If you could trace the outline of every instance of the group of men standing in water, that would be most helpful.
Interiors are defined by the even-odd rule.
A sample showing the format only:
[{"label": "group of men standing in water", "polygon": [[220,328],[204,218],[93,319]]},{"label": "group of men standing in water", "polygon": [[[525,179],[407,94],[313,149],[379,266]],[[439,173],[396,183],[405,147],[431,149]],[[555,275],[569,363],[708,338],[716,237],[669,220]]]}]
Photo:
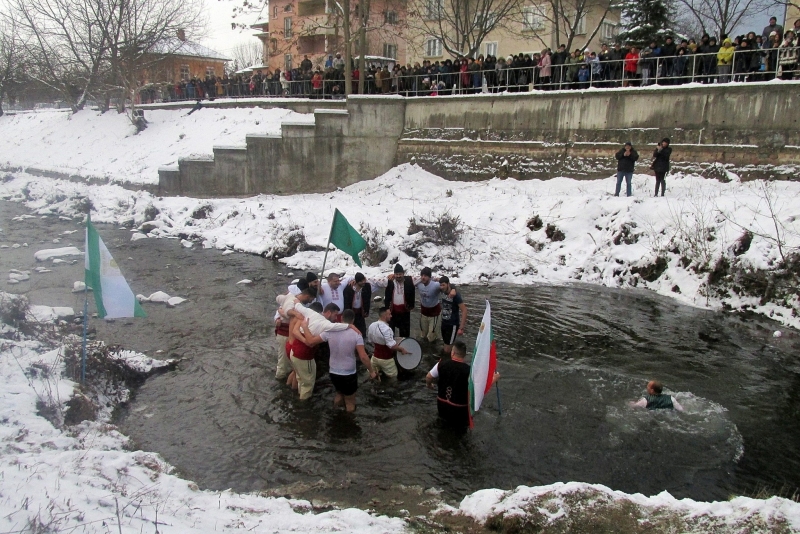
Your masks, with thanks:
[{"label": "group of men standing in water", "polygon": [[[359,272],[350,278],[332,272],[322,281],[312,272],[289,287],[287,293],[276,297],[279,307],[275,317],[275,330],[278,342],[278,361],[276,376],[298,391],[302,400],[312,397],[317,375],[316,358],[329,352],[330,379],[336,391],[334,404],[350,411],[355,410],[355,394],[358,388],[356,358],[360,359],[369,372],[372,379],[379,379],[380,374],[392,381],[398,376],[395,353],[407,353],[399,339],[411,337],[411,311],[415,308],[416,292],[420,294],[420,328],[422,338],[433,344],[438,339],[440,330],[444,341],[443,354],[449,357],[458,336],[463,335],[467,317],[467,309],[459,293],[445,276],[434,278],[430,268],[423,268],[418,277],[407,276],[401,264],[396,264],[391,275],[381,278],[369,279]],[[377,319],[367,328],[366,319],[369,315],[373,292],[384,288],[384,305],[377,311]],[[364,335],[374,348],[371,359],[366,353]]]}]

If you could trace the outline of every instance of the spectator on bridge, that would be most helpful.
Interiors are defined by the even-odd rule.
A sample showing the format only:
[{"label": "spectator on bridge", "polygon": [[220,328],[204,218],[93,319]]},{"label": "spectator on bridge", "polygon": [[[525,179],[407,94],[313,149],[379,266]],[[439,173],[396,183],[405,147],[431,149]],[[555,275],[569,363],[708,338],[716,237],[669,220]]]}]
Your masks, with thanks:
[{"label": "spectator on bridge", "polygon": [[769,18],[769,23],[763,30],[761,35],[763,39],[763,42],[769,42],[769,37],[770,33],[774,31],[778,33],[779,36],[782,40],[784,31],[783,26],[777,24],[777,18],[773,16]]},{"label": "spectator on bridge", "polygon": [[623,87],[626,87],[632,84],[635,84],[637,80],[637,69],[640,57],[638,49],[636,47],[632,47],[625,56],[624,63],[624,76]]},{"label": "spectator on bridge", "polygon": [[539,70],[540,82],[544,89],[549,89],[549,85],[551,80],[551,67],[552,61],[551,54],[549,49],[544,49],[541,54],[539,62]]},{"label": "spectator on bridge", "polygon": [[733,64],[734,54],[735,50],[730,39],[726,38],[717,54],[717,70],[719,75],[718,82],[721,83],[727,83],[730,81]]},{"label": "spectator on bridge", "polygon": [[780,73],[780,78],[784,80],[790,80],[793,78],[798,66],[798,45],[800,45],[800,41],[797,40],[793,31],[789,30],[785,35],[784,40],[778,51],[778,66]]}]

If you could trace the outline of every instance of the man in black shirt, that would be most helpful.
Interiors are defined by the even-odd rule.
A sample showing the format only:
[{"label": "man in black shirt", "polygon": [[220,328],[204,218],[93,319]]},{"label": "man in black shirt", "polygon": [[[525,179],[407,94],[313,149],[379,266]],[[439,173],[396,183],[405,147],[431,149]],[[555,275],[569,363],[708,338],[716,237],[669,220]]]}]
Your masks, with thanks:
[{"label": "man in black shirt", "polygon": [[[438,380],[438,391],[437,400],[438,414],[447,425],[457,428],[465,428],[470,427],[469,392],[470,365],[465,362],[466,352],[466,345],[460,341],[456,341],[452,347],[450,359],[441,359],[426,376],[426,383],[430,390],[434,388],[434,380]],[[492,378],[492,385],[501,377],[496,371]]]}]

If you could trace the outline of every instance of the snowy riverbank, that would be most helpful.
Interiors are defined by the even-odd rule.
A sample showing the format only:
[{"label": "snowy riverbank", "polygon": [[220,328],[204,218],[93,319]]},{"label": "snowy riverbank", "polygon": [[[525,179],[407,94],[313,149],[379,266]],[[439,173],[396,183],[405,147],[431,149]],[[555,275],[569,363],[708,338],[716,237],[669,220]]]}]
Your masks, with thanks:
[{"label": "snowy riverbank", "polygon": [[[785,326],[800,327],[800,299],[795,288],[800,236],[800,182],[721,182],[692,175],[674,174],[668,178],[668,197],[651,198],[652,176],[634,176],[634,197],[613,197],[614,180],[579,181],[567,178],[524,181],[449,182],[411,165],[402,165],[381,177],[331,193],[289,196],[260,196],[243,199],[196,199],[181,197],[159,197],[114,186],[92,186],[19,174],[7,174],[0,188],[0,198],[24,202],[37,213],[77,216],[86,197],[95,206],[94,221],[130,226],[135,237],[180,237],[203,246],[279,258],[293,269],[320,269],[334,207],[339,209],[357,229],[363,224],[374,252],[363,272],[373,275],[389,271],[396,260],[415,273],[425,265],[462,283],[498,282],[523,283],[566,283],[580,281],[615,287],[644,287],[689,305],[717,309],[750,310],[769,316]],[[331,252],[326,268],[356,272],[356,265],[342,253]]]},{"label": "snowy riverbank", "polygon": [[207,108],[188,116],[186,109],[164,110],[146,110],[148,128],[138,135],[127,115],[111,111],[104,114],[88,109],[73,115],[64,110],[55,110],[7,114],[0,118],[0,166],[13,167],[34,167],[40,170],[108,180],[115,183],[158,184],[158,168],[163,165],[176,165],[179,158],[193,156],[212,156],[213,146],[244,146],[246,134],[280,134],[280,122],[285,119],[294,122],[313,121],[313,115],[296,113],[285,109],[238,108],[234,109]]}]

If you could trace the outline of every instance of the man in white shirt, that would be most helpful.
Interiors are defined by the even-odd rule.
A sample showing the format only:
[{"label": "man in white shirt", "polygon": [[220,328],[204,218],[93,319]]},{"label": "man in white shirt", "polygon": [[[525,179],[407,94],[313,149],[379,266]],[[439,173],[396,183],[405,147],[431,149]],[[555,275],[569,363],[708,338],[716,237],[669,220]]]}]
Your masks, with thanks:
[{"label": "man in white shirt", "polygon": [[[332,303],[337,305],[340,310],[345,310],[344,295],[344,288],[353,279],[350,277],[341,278],[341,275],[334,273],[330,273],[320,285],[318,298],[321,303],[325,307]],[[342,319],[339,315],[332,321],[338,322]]]},{"label": "man in white shirt", "polygon": [[378,371],[382,372],[390,379],[396,379],[398,373],[394,358],[394,352],[400,352],[403,354],[408,354],[407,350],[399,345],[394,338],[393,330],[389,324],[391,318],[392,312],[390,307],[384,306],[379,309],[379,319],[370,325],[368,331],[368,340],[374,344],[374,352],[371,362],[374,368]]},{"label": "man in white shirt", "polygon": [[[346,330],[337,332],[333,331],[324,332],[318,336],[305,335],[307,345],[312,346],[325,342],[329,343],[330,351],[330,358],[329,375],[336,392],[334,400],[334,406],[344,406],[347,412],[354,412],[356,404],[355,397],[358,386],[358,379],[356,363],[356,354],[369,371],[371,380],[377,378],[377,372],[373,367],[365,350],[363,338],[358,330],[353,327]],[[343,324],[352,325],[355,316],[352,310],[345,310],[342,314]]]}]

